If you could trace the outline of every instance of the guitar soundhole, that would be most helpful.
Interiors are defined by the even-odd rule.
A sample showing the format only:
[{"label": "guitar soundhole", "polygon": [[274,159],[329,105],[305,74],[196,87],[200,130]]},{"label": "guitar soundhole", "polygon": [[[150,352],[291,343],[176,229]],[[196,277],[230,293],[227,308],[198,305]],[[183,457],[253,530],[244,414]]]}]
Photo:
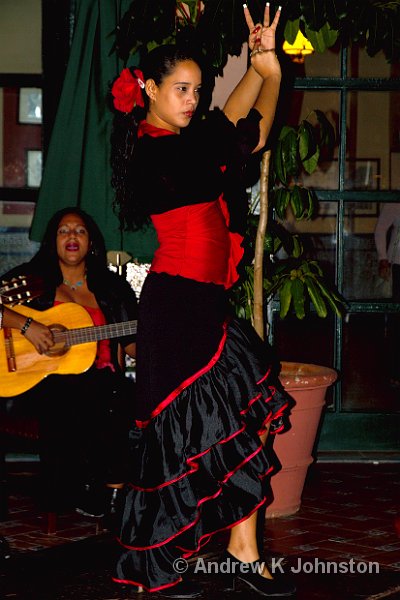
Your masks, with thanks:
[{"label": "guitar soundhole", "polygon": [[67,353],[69,346],[67,345],[67,341],[64,334],[67,330],[67,328],[61,324],[56,323],[49,326],[53,334],[55,341],[54,346],[49,349],[45,354],[50,357],[57,356],[61,356]]}]

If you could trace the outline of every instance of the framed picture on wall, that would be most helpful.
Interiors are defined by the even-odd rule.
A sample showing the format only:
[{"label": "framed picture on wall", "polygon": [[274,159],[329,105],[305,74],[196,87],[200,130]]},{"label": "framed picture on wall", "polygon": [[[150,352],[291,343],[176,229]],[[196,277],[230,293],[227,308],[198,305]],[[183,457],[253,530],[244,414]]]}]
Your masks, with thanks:
[{"label": "framed picture on wall", "polygon": [[[364,158],[362,159],[347,159],[345,167],[345,176],[344,189],[365,191],[370,190],[378,190],[380,186],[380,160],[377,158]],[[339,180],[338,159],[333,159],[330,161],[322,161],[311,175],[304,174],[301,178],[301,182],[304,186],[313,188],[317,190],[337,190],[339,187]]]},{"label": "framed picture on wall", "polygon": [[26,176],[27,187],[40,187],[41,183],[42,173],[42,150],[28,150],[27,153],[26,166],[27,178]]},{"label": "framed picture on wall", "polygon": [[19,99],[19,108],[18,119],[20,124],[42,124],[42,90],[39,88],[20,88]]},{"label": "framed picture on wall", "polygon": [[345,202],[345,215],[348,217],[357,217],[361,216],[370,217],[374,217],[378,216],[378,202],[369,201],[367,202]]},{"label": "framed picture on wall", "polygon": [[[353,202],[355,201],[346,201],[344,206],[345,212],[345,217],[374,217],[378,216],[378,203],[373,201]],[[331,201],[320,201],[318,204],[317,217],[328,217],[336,216],[338,209],[338,203]]]},{"label": "framed picture on wall", "polygon": [[39,248],[39,243],[29,239],[29,233],[35,207],[35,202],[14,201],[5,201],[1,200],[0,203],[0,273],[5,273],[20,264],[26,262],[32,258]]},{"label": "framed picture on wall", "polygon": [[346,160],[345,185],[345,190],[379,190],[380,186],[380,160],[376,158],[366,158],[364,159],[350,159]]}]

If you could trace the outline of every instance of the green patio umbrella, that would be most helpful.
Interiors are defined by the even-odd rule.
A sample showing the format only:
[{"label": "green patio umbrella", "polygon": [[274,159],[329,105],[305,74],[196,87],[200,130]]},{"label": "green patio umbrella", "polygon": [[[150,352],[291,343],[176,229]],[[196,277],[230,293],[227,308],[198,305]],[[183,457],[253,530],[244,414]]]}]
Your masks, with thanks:
[{"label": "green patio umbrella", "polygon": [[107,105],[107,95],[110,83],[119,73],[124,65],[111,50],[114,42],[114,31],[121,14],[125,13],[129,4],[128,0],[77,0],[74,32],[69,60],[57,114],[45,162],[41,186],[30,235],[32,240],[41,241],[48,220],[56,211],[66,206],[78,206],[93,216],[104,235],[107,249],[115,251],[123,250],[141,262],[150,262],[157,244],[153,228],[135,233],[119,231],[118,220],[112,208],[114,193],[111,185],[110,148],[110,137],[112,125],[112,113]]}]

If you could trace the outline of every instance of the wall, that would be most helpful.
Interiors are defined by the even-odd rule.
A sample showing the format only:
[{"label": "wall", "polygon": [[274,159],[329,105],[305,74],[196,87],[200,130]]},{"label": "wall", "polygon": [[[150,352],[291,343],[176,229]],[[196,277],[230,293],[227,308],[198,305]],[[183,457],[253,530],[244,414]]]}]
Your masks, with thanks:
[{"label": "wall", "polygon": [[42,73],[41,47],[41,0],[0,0],[0,73]]}]

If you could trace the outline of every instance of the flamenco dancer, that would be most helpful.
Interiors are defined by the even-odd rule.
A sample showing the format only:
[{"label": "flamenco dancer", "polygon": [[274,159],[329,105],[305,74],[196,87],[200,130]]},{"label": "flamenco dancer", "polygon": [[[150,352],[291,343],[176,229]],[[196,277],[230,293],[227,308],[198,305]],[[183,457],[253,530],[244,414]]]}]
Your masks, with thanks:
[{"label": "flamenco dancer", "polygon": [[257,512],[265,508],[272,462],[264,443],[267,436],[284,430],[290,399],[278,381],[279,368],[268,345],[259,338],[251,326],[231,315],[228,302],[229,290],[239,280],[238,266],[244,255],[243,243],[248,207],[242,171],[250,155],[264,147],[273,122],[281,80],[280,64],[275,54],[275,33],[280,15],[280,7],[270,25],[270,9],[267,3],[263,23],[254,23],[246,5],[243,12],[249,29],[250,66],[222,109],[213,110],[203,119],[194,118],[200,97],[202,79],[201,62],[190,50],[176,45],[160,46],[148,53],[140,69],[124,69],[112,86],[115,115],[112,143],[113,185],[122,228],[138,231],[151,221],[157,232],[159,244],[140,295],[138,320],[135,423],[130,432],[132,456],[130,486],[125,505],[119,541],[123,548],[113,580],[173,598],[192,598],[201,595],[201,586],[180,576],[176,560],[187,559],[199,551],[214,533],[229,530],[229,544],[221,559],[232,566],[224,584],[232,590],[238,580],[265,596],[288,596],[295,591],[294,585],[284,577],[275,577],[262,562],[256,536]]}]

